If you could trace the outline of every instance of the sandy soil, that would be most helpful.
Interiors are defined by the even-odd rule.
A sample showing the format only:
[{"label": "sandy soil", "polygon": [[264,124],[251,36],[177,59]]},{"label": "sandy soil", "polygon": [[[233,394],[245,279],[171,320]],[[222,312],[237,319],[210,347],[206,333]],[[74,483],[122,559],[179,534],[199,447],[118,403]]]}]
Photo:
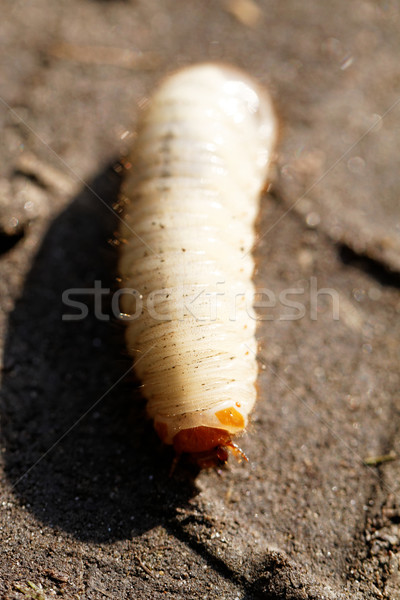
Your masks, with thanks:
[{"label": "sandy soil", "polygon": [[[400,599],[400,461],[382,462],[379,456],[399,456],[400,215],[398,174],[400,93],[398,32],[400,9],[395,1],[316,2],[227,0],[219,2],[169,1],[1,0],[0,115],[2,132],[0,182],[1,419],[2,423],[0,502],[0,596],[7,599],[89,598],[291,599]],[[62,290],[73,287],[92,287],[95,279],[115,290],[117,250],[110,242],[119,223],[113,209],[121,181],[118,160],[133,142],[138,112],[157,81],[171,69],[203,59],[222,60],[242,66],[271,89],[283,124],[273,186],[263,201],[258,230],[256,284],[278,293],[289,288],[304,289],[295,298],[306,306],[302,319],[288,319],[294,310],[278,304],[259,325],[260,357],[259,400],[249,430],[241,441],[251,463],[197,473],[184,463],[168,478],[172,454],[161,446],[144,416],[144,406],[123,348],[123,331],[115,322],[97,320],[89,297],[89,318],[79,323],[63,321]],[[336,316],[331,294],[320,292],[315,312],[315,290],[331,289],[340,309]],[[109,294],[104,301],[104,312],[109,313]]]}]

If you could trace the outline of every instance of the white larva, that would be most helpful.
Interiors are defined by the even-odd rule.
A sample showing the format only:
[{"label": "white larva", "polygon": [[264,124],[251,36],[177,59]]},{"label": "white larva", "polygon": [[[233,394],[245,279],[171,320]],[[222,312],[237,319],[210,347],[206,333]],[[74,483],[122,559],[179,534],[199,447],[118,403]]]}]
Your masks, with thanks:
[{"label": "white larva", "polygon": [[[228,447],[234,448],[232,437],[244,430],[256,399],[255,383],[257,376],[255,321],[250,309],[254,292],[252,281],[254,262],[248,251],[254,243],[254,224],[277,133],[277,122],[270,99],[247,75],[234,68],[210,64],[201,64],[183,69],[166,79],[155,93],[141,121],[123,192],[123,198],[127,205],[121,233],[126,242],[123,247],[119,267],[124,287],[135,289],[141,294],[142,314],[128,323],[126,334],[128,348],[137,361],[135,369],[143,384],[143,392],[147,399],[147,410],[161,439],[168,444],[173,444],[177,454],[188,453],[203,467],[226,461]],[[137,297],[125,293],[121,302],[123,313],[137,313]]]}]

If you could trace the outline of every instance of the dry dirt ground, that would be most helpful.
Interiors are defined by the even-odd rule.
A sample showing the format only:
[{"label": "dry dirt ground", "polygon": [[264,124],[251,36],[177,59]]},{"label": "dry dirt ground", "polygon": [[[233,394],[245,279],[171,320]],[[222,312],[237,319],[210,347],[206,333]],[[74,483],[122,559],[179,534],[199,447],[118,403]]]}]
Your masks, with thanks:
[{"label": "dry dirt ground", "polygon": [[[0,598],[176,599],[400,599],[400,516],[399,367],[400,260],[399,161],[400,149],[399,4],[393,0],[320,1],[270,0],[182,1],[0,0],[0,110],[1,127],[0,198],[1,401]],[[178,66],[205,59],[229,61],[246,69],[271,89],[283,124],[273,185],[263,202],[258,228],[256,284],[275,293],[294,287],[306,313],[299,319],[290,319],[297,311],[278,302],[259,326],[260,350],[259,400],[249,430],[240,442],[250,458],[249,464],[231,462],[226,470],[197,473],[183,463],[169,479],[171,453],[161,446],[146,419],[136,381],[124,375],[131,363],[123,351],[123,332],[115,322],[96,319],[89,296],[89,317],[80,323],[63,321],[62,290],[73,287],[92,287],[96,279],[112,291],[116,285],[117,249],[110,242],[119,223],[113,210],[121,180],[118,160],[133,142],[138,113],[159,78]],[[340,309],[337,315],[331,293],[314,293],[329,287]],[[102,307],[108,315],[109,294]]]}]

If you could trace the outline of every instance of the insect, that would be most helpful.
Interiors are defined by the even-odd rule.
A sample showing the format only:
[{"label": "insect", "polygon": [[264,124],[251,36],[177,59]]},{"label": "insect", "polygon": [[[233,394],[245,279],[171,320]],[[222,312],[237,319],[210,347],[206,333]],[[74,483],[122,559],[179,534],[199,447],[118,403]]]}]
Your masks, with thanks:
[{"label": "insect", "polygon": [[148,413],[161,440],[174,446],[177,456],[187,452],[201,468],[225,463],[229,448],[237,455],[243,454],[231,439],[245,429],[256,398],[255,384],[258,370],[256,358],[255,319],[251,309],[254,293],[252,278],[255,263],[250,252],[254,242],[254,225],[259,206],[259,197],[265,183],[277,133],[277,120],[268,94],[260,90],[256,82],[236,68],[206,63],[185,68],[168,77],[156,91],[140,122],[136,143],[129,161],[131,165],[124,183],[122,200],[126,205],[121,235],[126,240],[120,257],[119,268],[122,280],[131,293],[124,293],[121,299],[122,311],[131,316],[126,331],[127,348],[136,358],[135,370],[142,382]]}]

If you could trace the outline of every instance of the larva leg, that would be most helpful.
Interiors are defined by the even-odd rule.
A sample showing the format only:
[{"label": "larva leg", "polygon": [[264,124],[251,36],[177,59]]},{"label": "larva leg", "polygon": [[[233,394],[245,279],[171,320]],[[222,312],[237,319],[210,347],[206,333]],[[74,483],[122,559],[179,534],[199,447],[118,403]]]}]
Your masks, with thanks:
[{"label": "larva leg", "polygon": [[[254,263],[247,251],[254,243],[254,224],[276,137],[277,125],[270,98],[249,77],[236,69],[210,64],[203,64],[184,69],[168,78],[155,93],[139,127],[137,142],[130,158],[131,168],[126,179],[123,193],[127,204],[120,235],[126,242],[121,248],[120,273],[125,286],[134,288],[142,298],[143,310],[127,327],[127,345],[140,351],[144,358],[135,366],[147,400],[147,411],[161,440],[174,446],[176,454],[188,453],[202,467],[226,462],[229,449],[240,455],[231,438],[244,430],[256,399],[255,383],[257,376],[255,325],[250,308],[254,293],[252,278]],[[132,295],[123,298],[122,311],[129,314],[135,311]],[[150,305],[157,296],[157,306]]]}]

